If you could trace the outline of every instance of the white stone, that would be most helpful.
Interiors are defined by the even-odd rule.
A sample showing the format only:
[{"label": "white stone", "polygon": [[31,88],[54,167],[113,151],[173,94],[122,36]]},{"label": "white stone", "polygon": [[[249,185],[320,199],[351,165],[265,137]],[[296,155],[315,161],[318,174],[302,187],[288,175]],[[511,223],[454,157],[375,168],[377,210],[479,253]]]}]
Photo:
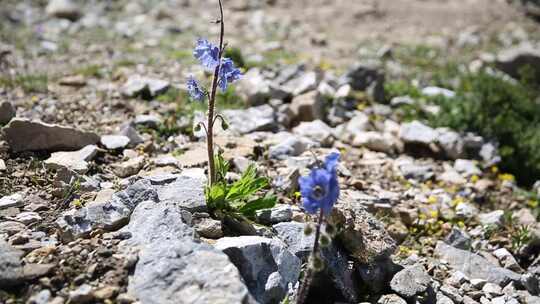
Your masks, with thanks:
[{"label": "white stone", "polygon": [[82,174],[86,173],[88,171],[89,167],[88,161],[92,160],[98,152],[97,146],[93,145],[88,145],[80,150],[72,152],[56,152],[51,154],[50,158],[45,161],[45,165],[49,168],[54,169],[65,168],[76,172]]}]

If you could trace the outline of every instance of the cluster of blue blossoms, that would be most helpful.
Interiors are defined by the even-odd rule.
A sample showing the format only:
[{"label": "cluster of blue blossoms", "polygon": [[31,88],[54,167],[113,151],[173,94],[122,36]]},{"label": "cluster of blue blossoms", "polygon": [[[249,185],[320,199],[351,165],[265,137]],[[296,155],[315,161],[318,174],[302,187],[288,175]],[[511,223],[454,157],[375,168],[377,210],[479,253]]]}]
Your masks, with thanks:
[{"label": "cluster of blue blossoms", "polygon": [[[214,71],[220,64],[220,68],[218,78],[218,85],[222,92],[226,91],[229,84],[240,79],[242,75],[239,69],[235,67],[234,62],[229,58],[222,58],[220,63],[220,49],[205,39],[198,39],[193,53],[195,58],[198,59],[202,66],[209,71]],[[190,76],[187,81],[187,88],[190,95],[194,100],[202,101],[206,94],[197,81],[193,76]]]},{"label": "cluster of blue blossoms", "polygon": [[340,191],[337,176],[337,167],[340,155],[336,151],[326,157],[323,168],[314,168],[308,176],[302,177],[299,178],[300,191],[302,196],[304,209],[309,213],[314,214],[320,209],[321,209],[324,215],[329,215],[339,196]]}]

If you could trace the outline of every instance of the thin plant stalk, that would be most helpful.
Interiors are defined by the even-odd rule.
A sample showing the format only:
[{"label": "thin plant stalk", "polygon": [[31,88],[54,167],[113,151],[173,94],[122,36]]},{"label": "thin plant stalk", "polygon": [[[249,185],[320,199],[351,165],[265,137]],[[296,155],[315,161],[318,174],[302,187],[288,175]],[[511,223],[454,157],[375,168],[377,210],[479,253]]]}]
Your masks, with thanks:
[{"label": "thin plant stalk", "polygon": [[296,304],[304,304],[313,278],[314,273],[314,269],[310,263],[317,257],[319,250],[319,244],[320,232],[324,216],[322,208],[321,207],[315,233],[315,238],[313,246],[308,263],[307,273],[304,277],[302,282],[299,288],[296,299]]},{"label": "thin plant stalk", "polygon": [[207,126],[207,147],[208,157],[209,177],[209,181],[211,187],[216,181],[215,162],[214,157],[214,153],[213,128],[215,120],[214,118],[215,114],[215,101],[221,64],[221,59],[223,54],[224,48],[224,33],[225,29],[223,11],[222,0],[219,0],[220,16],[219,22],[221,27],[220,32],[219,53],[218,60],[218,64],[214,72],[212,83],[211,91],[209,97],[208,109]]}]

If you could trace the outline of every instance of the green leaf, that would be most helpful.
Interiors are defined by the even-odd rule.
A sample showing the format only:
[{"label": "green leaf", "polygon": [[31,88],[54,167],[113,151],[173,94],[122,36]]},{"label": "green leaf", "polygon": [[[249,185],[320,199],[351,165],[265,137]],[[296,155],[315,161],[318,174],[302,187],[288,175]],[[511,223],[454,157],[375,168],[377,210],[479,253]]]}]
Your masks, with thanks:
[{"label": "green leaf", "polygon": [[238,209],[238,213],[239,212],[246,216],[250,216],[254,215],[257,210],[266,209],[268,209],[274,207],[277,201],[277,197],[274,195],[269,193],[264,196],[265,197],[260,198],[250,201],[240,208]]},{"label": "green leaf", "polygon": [[229,162],[225,160],[221,154],[221,152],[214,157],[215,161],[215,165],[217,176],[217,181],[220,182],[225,182],[226,174],[229,172],[230,166]]},{"label": "green leaf", "polygon": [[257,172],[255,167],[252,163],[246,170],[239,180],[232,184],[226,196],[226,200],[231,201],[238,200],[247,199],[258,191],[266,188],[269,184],[268,179],[264,177],[256,177]]},{"label": "green leaf", "polygon": [[206,189],[206,196],[208,207],[211,209],[223,209],[227,208],[227,206],[225,198],[227,190],[227,188],[226,184],[222,183],[217,183],[211,187]]}]

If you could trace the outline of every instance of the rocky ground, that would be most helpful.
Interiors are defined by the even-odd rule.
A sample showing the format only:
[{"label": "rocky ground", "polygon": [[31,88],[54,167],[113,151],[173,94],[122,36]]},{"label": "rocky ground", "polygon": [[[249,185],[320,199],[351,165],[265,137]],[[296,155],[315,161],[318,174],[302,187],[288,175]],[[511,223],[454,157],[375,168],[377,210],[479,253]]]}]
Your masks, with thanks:
[{"label": "rocky ground", "polygon": [[189,73],[208,80],[209,76],[195,66],[191,52],[196,36],[215,37],[216,2],[208,0],[132,1],[3,1],[0,10],[0,166],[0,303],[278,303],[296,290],[314,238],[303,235],[304,225],[315,220],[304,214],[297,194],[299,177],[319,158],[336,149],[343,155],[338,169],[342,194],[330,219],[340,229],[331,245],[323,250],[324,270],[316,275],[307,303],[540,303],[540,228],[537,211],[540,187],[521,187],[513,175],[500,171],[497,144],[476,134],[431,127],[417,120],[408,120],[398,106],[414,102],[410,96],[389,97],[385,85],[395,79],[407,79],[416,84],[424,96],[453,96],[454,92],[434,85],[433,74],[438,62],[452,60],[465,70],[493,64],[512,77],[520,66],[529,63],[540,73],[540,25],[530,16],[537,6],[486,0],[434,1],[405,0],[363,1],[225,1],[229,52],[246,72],[242,81],[217,99],[220,110],[230,123],[230,130],[218,130],[216,142],[234,167],[228,178],[235,180],[253,162],[261,174],[269,177],[280,202],[275,208],[258,212],[250,221],[215,216],[207,207],[204,196],[206,155],[204,135],[192,128],[204,115],[204,106],[187,100],[184,83]]}]

